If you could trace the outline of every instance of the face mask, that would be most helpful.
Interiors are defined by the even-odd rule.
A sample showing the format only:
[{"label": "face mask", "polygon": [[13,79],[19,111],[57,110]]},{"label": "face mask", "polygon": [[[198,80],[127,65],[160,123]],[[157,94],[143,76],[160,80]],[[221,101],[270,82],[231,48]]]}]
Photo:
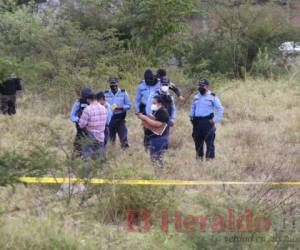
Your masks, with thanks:
[{"label": "face mask", "polygon": [[164,92],[168,92],[169,88],[169,86],[163,85],[161,88],[162,91]]},{"label": "face mask", "polygon": [[146,84],[150,86],[154,86],[157,82],[157,80],[154,76],[153,78],[145,79]]},{"label": "face mask", "polygon": [[157,111],[158,110],[158,106],[156,104],[152,104],[151,107],[152,112],[153,111]]},{"label": "face mask", "polygon": [[206,89],[202,87],[199,87],[198,90],[202,96],[203,95],[206,93]]},{"label": "face mask", "polygon": [[118,90],[118,86],[116,85],[111,85],[110,88],[113,93],[116,93]]}]

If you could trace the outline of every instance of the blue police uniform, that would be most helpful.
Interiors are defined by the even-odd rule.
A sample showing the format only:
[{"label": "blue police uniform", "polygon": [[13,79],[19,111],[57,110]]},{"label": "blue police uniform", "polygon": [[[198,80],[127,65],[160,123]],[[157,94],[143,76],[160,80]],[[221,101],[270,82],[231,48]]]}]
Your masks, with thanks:
[{"label": "blue police uniform", "polygon": [[[135,102],[135,110],[137,113],[141,113],[146,114],[146,106],[148,102],[150,95],[154,92],[160,89],[160,86],[161,84],[159,80],[154,84],[153,85],[149,84],[147,84],[145,80],[142,80],[138,85],[136,89]],[[151,133],[151,131],[147,129],[144,128],[144,146],[146,150],[148,150],[149,144],[149,137]]]},{"label": "blue police uniform", "polygon": [[109,124],[109,136],[110,140],[114,143],[116,139],[116,134],[118,134],[121,143],[121,147],[126,149],[129,145],[128,144],[127,133],[128,133],[126,125],[126,113],[131,107],[131,103],[127,92],[123,89],[118,89],[118,90],[115,94],[110,90],[108,90],[104,92],[105,96],[105,99],[110,105],[113,109],[113,105],[118,105],[119,108],[114,109],[113,112],[110,123]]},{"label": "blue police uniform", "polygon": [[76,129],[76,134],[73,146],[74,146],[74,151],[75,153],[80,155],[82,151],[81,150],[81,144],[84,136],[86,136],[86,134],[85,130],[80,128],[78,124],[80,117],[85,107],[89,106],[88,105],[83,99],[78,99],[80,100],[76,100],[72,107],[69,117],[72,122],[75,123]]},{"label": "blue police uniform", "polygon": [[135,111],[138,113],[144,113],[145,115],[146,111],[145,108],[151,94],[157,90],[161,89],[160,88],[160,81],[156,81],[158,82],[154,85],[147,85],[145,79],[138,84],[136,91],[135,100]]},{"label": "blue police uniform", "polygon": [[214,144],[215,136],[215,123],[218,123],[221,119],[223,115],[224,109],[218,97],[213,93],[209,91],[203,95],[199,93],[194,97],[191,108],[189,116],[193,125],[193,134],[192,134],[195,144],[196,153],[198,158],[203,158],[204,154],[204,150],[203,147],[205,142],[207,148],[206,153],[206,158],[211,159],[215,158],[215,148]]}]

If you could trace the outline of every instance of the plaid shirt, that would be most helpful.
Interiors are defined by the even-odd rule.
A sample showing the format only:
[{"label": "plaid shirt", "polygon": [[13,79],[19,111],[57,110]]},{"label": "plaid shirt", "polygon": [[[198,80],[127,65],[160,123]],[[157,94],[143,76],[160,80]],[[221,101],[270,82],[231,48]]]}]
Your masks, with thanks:
[{"label": "plaid shirt", "polygon": [[107,117],[107,112],[104,106],[100,105],[98,102],[94,102],[89,105],[89,106],[85,108],[80,118],[79,123],[80,128],[84,128],[100,142],[104,142],[104,133]]}]

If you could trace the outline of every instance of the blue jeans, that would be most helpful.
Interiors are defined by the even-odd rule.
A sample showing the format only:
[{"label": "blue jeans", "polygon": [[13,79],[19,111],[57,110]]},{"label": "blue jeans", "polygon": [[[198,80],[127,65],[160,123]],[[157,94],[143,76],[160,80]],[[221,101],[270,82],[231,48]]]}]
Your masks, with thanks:
[{"label": "blue jeans", "polygon": [[89,159],[91,158],[95,160],[105,160],[105,147],[104,142],[98,142],[92,141],[87,143],[82,146],[82,154],[85,159]]},{"label": "blue jeans", "polygon": [[163,164],[163,155],[166,150],[167,150],[168,144],[168,135],[164,135],[166,136],[152,137],[150,137],[149,144],[150,155],[152,162],[157,163],[162,166]]}]

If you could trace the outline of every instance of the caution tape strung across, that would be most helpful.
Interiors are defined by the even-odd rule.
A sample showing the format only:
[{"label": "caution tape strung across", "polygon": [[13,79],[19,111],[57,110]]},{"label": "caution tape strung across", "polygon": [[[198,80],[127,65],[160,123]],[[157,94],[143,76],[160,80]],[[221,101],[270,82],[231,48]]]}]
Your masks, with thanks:
[{"label": "caution tape strung across", "polygon": [[66,184],[70,183],[73,184],[78,183],[100,185],[152,185],[175,186],[186,186],[209,185],[258,185],[281,186],[300,186],[300,181],[288,181],[276,182],[268,181],[270,182],[256,181],[205,181],[198,180],[194,181],[170,180],[136,180],[114,179],[102,179],[94,178],[90,179],[70,178],[65,178],[43,177],[20,177],[19,180],[20,182],[30,184]]}]

